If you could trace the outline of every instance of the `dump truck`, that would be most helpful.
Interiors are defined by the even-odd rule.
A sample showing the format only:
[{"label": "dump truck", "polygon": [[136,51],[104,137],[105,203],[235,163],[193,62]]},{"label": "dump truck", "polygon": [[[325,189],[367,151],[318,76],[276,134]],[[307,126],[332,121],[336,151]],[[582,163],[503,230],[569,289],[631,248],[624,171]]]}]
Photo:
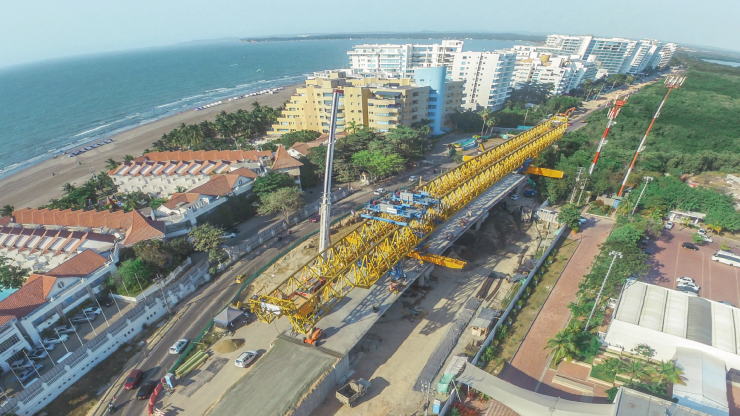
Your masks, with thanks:
[{"label": "dump truck", "polygon": [[371,383],[363,378],[357,380],[353,380],[336,391],[336,396],[339,401],[348,407],[352,407],[355,402],[367,392],[370,387]]}]

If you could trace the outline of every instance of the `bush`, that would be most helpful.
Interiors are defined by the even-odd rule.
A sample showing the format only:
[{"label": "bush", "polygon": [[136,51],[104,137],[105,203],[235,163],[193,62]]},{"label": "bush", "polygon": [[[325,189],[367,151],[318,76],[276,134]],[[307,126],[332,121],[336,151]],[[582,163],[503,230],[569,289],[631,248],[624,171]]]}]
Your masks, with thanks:
[{"label": "bush", "polygon": [[613,403],[614,400],[618,391],[618,387],[615,386],[611,388],[607,390],[606,389],[607,399],[609,403]]},{"label": "bush", "polygon": [[477,412],[473,409],[466,406],[460,402],[455,402],[452,406],[451,412],[450,414],[454,416],[478,416]]}]

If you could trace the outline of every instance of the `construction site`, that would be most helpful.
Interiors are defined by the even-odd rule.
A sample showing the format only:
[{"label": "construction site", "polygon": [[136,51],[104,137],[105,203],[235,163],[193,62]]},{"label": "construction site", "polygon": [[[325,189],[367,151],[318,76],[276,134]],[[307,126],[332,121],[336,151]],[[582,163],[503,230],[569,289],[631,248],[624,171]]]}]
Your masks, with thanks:
[{"label": "construction site", "polygon": [[[270,331],[277,335],[260,358],[210,409],[208,414],[238,414],[245,408],[255,415],[412,414],[428,404],[430,387],[451,355],[481,344],[516,282],[526,277],[543,236],[532,223],[535,201],[524,197],[528,179],[523,174],[534,157],[561,137],[567,128],[569,114],[557,115],[495,147],[486,150],[428,182],[386,193],[365,204],[364,209],[331,234],[329,221],[331,178],[326,174],[319,237],[305,242],[270,268],[241,297],[262,324],[249,325],[251,333]],[[489,311],[490,319],[473,333],[464,331],[480,311]],[[326,166],[330,172],[334,138],[330,136]]]}]

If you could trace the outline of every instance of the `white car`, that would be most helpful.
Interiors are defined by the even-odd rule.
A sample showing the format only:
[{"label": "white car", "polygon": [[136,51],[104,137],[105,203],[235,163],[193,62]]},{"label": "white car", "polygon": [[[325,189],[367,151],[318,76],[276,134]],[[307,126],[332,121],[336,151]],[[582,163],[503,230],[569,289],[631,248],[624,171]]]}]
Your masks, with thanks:
[{"label": "white car", "polygon": [[382,188],[377,188],[374,192],[374,194],[379,196],[382,195],[383,195],[388,192],[387,191],[386,189],[381,187]]},{"label": "white car", "polygon": [[259,353],[253,350],[249,350],[242,353],[235,361],[235,366],[243,368],[255,360]]},{"label": "white car", "polygon": [[419,180],[419,176],[413,175],[409,177],[409,182],[414,182]]},{"label": "white car", "polygon": [[680,277],[676,278],[676,281],[678,285],[685,284],[694,284],[694,279],[689,277],[687,277],[683,276],[685,277]]},{"label": "white car", "polygon": [[25,381],[32,376],[36,375],[38,370],[39,370],[44,366],[41,364],[36,364],[35,363],[34,368],[29,368],[22,372],[22,373],[18,374],[18,377],[21,382]]},{"label": "white car", "polygon": [[236,238],[236,234],[232,232],[233,233],[226,233],[222,234],[222,238],[227,239]]},{"label": "white car", "polygon": [[170,348],[169,351],[170,354],[180,354],[185,348],[189,342],[188,339],[181,339],[174,343]]},{"label": "white car", "polygon": [[697,232],[698,234],[706,236],[706,232],[705,230],[700,228]]},{"label": "white car", "polygon": [[698,293],[700,289],[700,287],[695,284],[691,283],[679,283],[677,286],[677,290],[682,291],[692,291],[690,292]]},{"label": "white car", "polygon": [[669,230],[673,228],[674,224],[670,221],[669,221],[665,223],[664,228]]},{"label": "white car", "polygon": [[510,198],[515,201],[521,198],[520,197],[520,196],[516,194],[512,194]]},{"label": "white car", "polygon": [[17,371],[22,371],[33,366],[34,363],[28,359],[24,358],[24,359],[16,361],[10,364],[10,368],[14,371],[19,372]]},{"label": "white car", "polygon": [[686,290],[681,290],[681,292],[689,296],[690,297],[698,297],[698,294],[694,292]]},{"label": "white car", "polygon": [[98,307],[89,307],[82,310],[82,312],[86,315],[99,315],[102,313],[102,309]]},{"label": "white car", "polygon": [[43,339],[42,343],[47,344],[56,344],[60,343],[65,342],[68,340],[69,336],[66,334],[63,334],[59,335],[54,335],[50,337]]},{"label": "white car", "polygon": [[583,225],[587,220],[586,218],[581,217],[578,221],[579,226],[580,225]]},{"label": "white car", "polygon": [[705,242],[712,243],[713,241],[713,239],[705,234],[699,234],[703,239]]}]

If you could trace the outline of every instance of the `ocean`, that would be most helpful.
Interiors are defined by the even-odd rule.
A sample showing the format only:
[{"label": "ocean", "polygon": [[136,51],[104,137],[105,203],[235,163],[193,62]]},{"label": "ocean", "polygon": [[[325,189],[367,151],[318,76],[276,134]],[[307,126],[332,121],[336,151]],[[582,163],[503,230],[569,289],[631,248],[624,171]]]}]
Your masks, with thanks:
[{"label": "ocean", "polygon": [[[348,66],[347,51],[359,43],[434,43],[440,40],[364,40],[295,41],[254,43],[241,43],[235,40],[191,43],[172,46],[68,58],[0,69],[0,105],[3,110],[0,125],[0,178],[66,150],[75,149],[84,144],[98,141],[119,132],[183,111],[223,99],[269,88],[302,82],[311,72]],[[527,42],[467,40],[465,50],[492,50]]]}]

